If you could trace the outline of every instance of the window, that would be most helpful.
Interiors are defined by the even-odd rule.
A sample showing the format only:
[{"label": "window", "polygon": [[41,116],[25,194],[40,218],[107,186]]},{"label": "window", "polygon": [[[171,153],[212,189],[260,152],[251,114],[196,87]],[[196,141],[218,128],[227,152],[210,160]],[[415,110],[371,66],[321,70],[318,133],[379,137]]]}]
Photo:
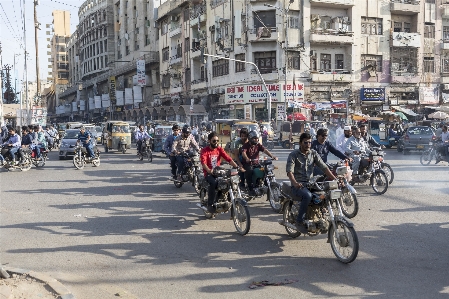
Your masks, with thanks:
[{"label": "window", "polygon": [[169,48],[167,47],[165,48],[163,48],[162,51],[162,60],[164,61],[168,61],[169,59]]},{"label": "window", "polygon": [[435,38],[435,25],[431,24],[426,24],[424,30],[424,38]]},{"label": "window", "polygon": [[267,11],[263,11],[253,12],[254,24],[254,28],[256,29],[260,27],[276,28],[276,11],[274,10],[271,10]]},{"label": "window", "polygon": [[200,71],[200,77],[201,81],[207,81],[207,73],[205,67],[206,66],[201,66]]},{"label": "window", "polygon": [[168,23],[166,20],[162,22],[161,29],[161,35],[165,35],[168,31]]},{"label": "window", "polygon": [[361,34],[376,35],[382,35],[382,20],[381,18],[363,17],[362,18],[361,24],[362,30]]},{"label": "window", "polygon": [[299,29],[299,24],[300,20],[299,17],[289,16],[288,19],[288,27],[290,28]]},{"label": "window", "polygon": [[423,66],[423,71],[427,73],[433,73],[435,72],[434,61],[434,57],[424,57]]},{"label": "window", "polygon": [[382,72],[382,56],[380,55],[362,55],[361,60],[362,71],[363,70],[374,70],[377,72]]},{"label": "window", "polygon": [[125,49],[126,55],[129,55],[130,53],[129,46],[126,46]]},{"label": "window", "polygon": [[417,68],[418,63],[417,62],[417,48],[401,48],[403,49],[392,48],[391,55],[391,74],[394,76],[405,76],[416,75],[418,71]]},{"label": "window", "polygon": [[136,38],[134,43],[135,45],[134,49],[135,47],[135,50],[139,50],[140,46],[139,48],[138,40]]},{"label": "window", "polygon": [[408,33],[412,32],[411,31],[411,23],[405,22],[403,24],[403,32]]},{"label": "window", "polygon": [[344,70],[344,55],[342,54],[336,54],[335,57],[335,70]]},{"label": "window", "polygon": [[288,53],[288,68],[291,69],[299,70],[300,68],[300,53],[298,52],[292,52]]},{"label": "window", "polygon": [[162,88],[170,88],[170,75],[168,74],[164,75],[163,74],[162,83]]},{"label": "window", "polygon": [[445,52],[442,56],[441,61],[441,72],[444,73],[449,73],[449,52]]},{"label": "window", "polygon": [[272,73],[273,71],[277,71],[276,66],[276,51],[271,51],[273,52],[255,52],[254,55],[255,63],[259,69],[259,70],[261,74],[268,73]]},{"label": "window", "polygon": [[330,72],[331,70],[331,55],[329,54],[320,54],[320,71]]},{"label": "window", "polygon": [[213,61],[212,65],[212,69],[213,77],[217,77],[230,74],[229,73],[229,61],[227,60],[222,59],[214,61]]},{"label": "window", "polygon": [[443,41],[449,41],[449,26],[443,26]]},{"label": "window", "polygon": [[[235,72],[244,72],[245,70],[245,63],[239,62],[235,62]],[[234,56],[236,60],[240,60],[245,61],[245,54],[238,54]]]}]

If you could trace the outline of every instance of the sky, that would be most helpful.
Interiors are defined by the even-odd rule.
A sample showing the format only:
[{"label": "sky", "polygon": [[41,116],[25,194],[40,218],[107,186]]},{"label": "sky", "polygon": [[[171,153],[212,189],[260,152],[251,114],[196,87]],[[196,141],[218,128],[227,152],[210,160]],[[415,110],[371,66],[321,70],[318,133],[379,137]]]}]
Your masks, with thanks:
[{"label": "sky", "polygon": [[[0,39],[2,47],[2,67],[6,64],[13,65],[16,54],[16,72],[18,75],[18,80],[24,80],[24,52],[25,52],[23,40],[24,36],[22,11],[25,9],[26,38],[26,47],[29,54],[27,59],[28,81],[36,81],[34,21],[34,0],[0,0]],[[75,31],[78,24],[78,8],[87,0],[38,0],[37,15],[41,30],[38,30],[38,43],[40,78],[45,80],[48,76],[48,58],[47,51],[49,51],[48,46],[46,31],[50,30],[45,26],[52,23],[52,11],[57,10],[66,10],[70,12],[71,34]]]}]

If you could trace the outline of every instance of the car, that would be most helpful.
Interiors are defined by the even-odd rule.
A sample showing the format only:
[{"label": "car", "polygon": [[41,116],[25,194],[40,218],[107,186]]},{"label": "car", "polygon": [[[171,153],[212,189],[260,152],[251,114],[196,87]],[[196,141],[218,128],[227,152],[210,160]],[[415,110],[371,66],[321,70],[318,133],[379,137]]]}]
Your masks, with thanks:
[{"label": "car", "polygon": [[78,139],[79,129],[67,129],[65,132],[60,144],[59,155],[59,160],[63,160],[69,157],[72,158],[75,154],[75,147]]},{"label": "car", "polygon": [[432,127],[424,126],[411,126],[405,130],[404,134],[399,138],[397,148],[397,152],[403,152],[404,155],[408,154],[411,151],[422,151],[429,148],[429,143],[435,133]]},{"label": "car", "polygon": [[103,135],[102,131],[102,127],[100,126],[86,125],[85,128],[95,137],[97,144],[98,144],[102,143],[102,139]]}]

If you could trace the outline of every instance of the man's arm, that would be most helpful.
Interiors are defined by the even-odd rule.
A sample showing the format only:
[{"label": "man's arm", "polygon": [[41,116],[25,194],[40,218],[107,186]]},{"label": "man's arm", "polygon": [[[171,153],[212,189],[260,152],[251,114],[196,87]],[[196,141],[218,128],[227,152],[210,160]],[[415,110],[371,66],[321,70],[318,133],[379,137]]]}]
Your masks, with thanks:
[{"label": "man's arm", "polygon": [[292,172],[288,172],[287,175],[290,180],[292,186],[296,188],[301,188],[304,186],[300,183],[298,183],[294,177],[293,173]]},{"label": "man's arm", "polygon": [[323,161],[319,155],[315,152],[314,154],[313,152],[314,157],[314,161],[315,165],[316,165],[325,173],[327,177],[333,180],[337,179],[335,177],[324,162]]},{"label": "man's arm", "polygon": [[382,146],[378,143],[376,141],[371,135],[368,135],[368,144],[375,147],[380,147]]},{"label": "man's arm", "polygon": [[292,153],[290,153],[287,160],[286,169],[287,175],[290,180],[292,186],[296,188],[301,188],[303,187],[302,184],[298,183],[294,177],[295,159],[295,155],[293,151]]},{"label": "man's arm", "polygon": [[275,160],[278,160],[278,158],[272,154],[270,154],[272,153],[267,150],[269,149],[264,149],[263,153],[264,153],[270,157]]},{"label": "man's arm", "polygon": [[329,152],[330,152],[339,158],[343,160],[348,159],[348,157],[343,153],[336,148],[329,142],[328,144]]},{"label": "man's arm", "polygon": [[199,151],[199,146],[195,139],[193,135],[190,135],[190,144],[194,147]]}]

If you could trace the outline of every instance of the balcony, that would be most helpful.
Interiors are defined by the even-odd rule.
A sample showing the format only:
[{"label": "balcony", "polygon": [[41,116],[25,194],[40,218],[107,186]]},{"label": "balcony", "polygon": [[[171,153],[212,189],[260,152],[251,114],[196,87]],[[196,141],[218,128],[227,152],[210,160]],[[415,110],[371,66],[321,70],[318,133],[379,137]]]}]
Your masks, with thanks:
[{"label": "balcony", "polygon": [[[275,68],[270,68],[272,69],[266,68],[268,69],[260,68],[259,67],[259,72],[260,72],[262,76],[265,81],[273,81],[278,80],[278,70]],[[260,80],[260,78],[257,73],[257,70],[255,69],[251,69],[252,80]]]},{"label": "balcony", "polygon": [[344,32],[331,29],[322,30],[320,29],[316,29],[312,31],[311,30],[310,39],[310,44],[314,43],[315,44],[319,43],[328,44],[353,44],[354,42],[353,33],[351,32]]},{"label": "balcony", "polygon": [[170,60],[169,65],[174,65],[183,63],[182,62],[182,57],[181,55],[179,56],[174,56],[170,58]]},{"label": "balcony", "polygon": [[191,90],[195,90],[206,89],[207,87],[207,81],[204,79],[198,79],[191,82]]},{"label": "balcony", "polygon": [[420,11],[420,1],[418,0],[391,0],[390,7],[391,12],[392,14],[411,15],[415,15],[419,13]]},{"label": "balcony", "polygon": [[198,22],[200,22],[200,24],[206,21],[206,15],[204,14],[202,14],[194,18],[191,18],[190,23],[190,25],[191,27],[198,26]]},{"label": "balcony", "polygon": [[193,48],[191,51],[190,58],[195,59],[200,59],[201,57],[201,50],[198,48]]},{"label": "balcony", "polygon": [[420,82],[421,78],[418,74],[419,73],[404,71],[391,71],[391,83],[410,83],[415,84]]},{"label": "balcony", "polygon": [[343,6],[350,7],[355,5],[355,0],[310,0],[311,5],[316,6],[329,6],[329,5],[342,7]]},{"label": "balcony", "polygon": [[277,41],[278,37],[277,27],[258,27],[260,28],[249,29],[248,32],[248,40],[251,42],[275,41]]},{"label": "balcony", "polygon": [[421,46],[421,34],[417,33],[394,32],[393,32],[391,36],[391,46],[394,47],[409,47],[420,48]]},{"label": "balcony", "polygon": [[171,27],[169,33],[169,37],[172,38],[175,36],[180,35],[181,33],[181,26],[179,24],[175,24],[177,25]]},{"label": "balcony", "polygon": [[182,84],[180,83],[178,84],[177,84],[171,87],[170,92],[171,93],[178,93],[182,92]]},{"label": "balcony", "polygon": [[312,82],[334,82],[351,83],[352,81],[352,74],[350,74],[349,70],[333,70],[329,71],[320,71],[316,73],[311,73],[311,78]]}]

